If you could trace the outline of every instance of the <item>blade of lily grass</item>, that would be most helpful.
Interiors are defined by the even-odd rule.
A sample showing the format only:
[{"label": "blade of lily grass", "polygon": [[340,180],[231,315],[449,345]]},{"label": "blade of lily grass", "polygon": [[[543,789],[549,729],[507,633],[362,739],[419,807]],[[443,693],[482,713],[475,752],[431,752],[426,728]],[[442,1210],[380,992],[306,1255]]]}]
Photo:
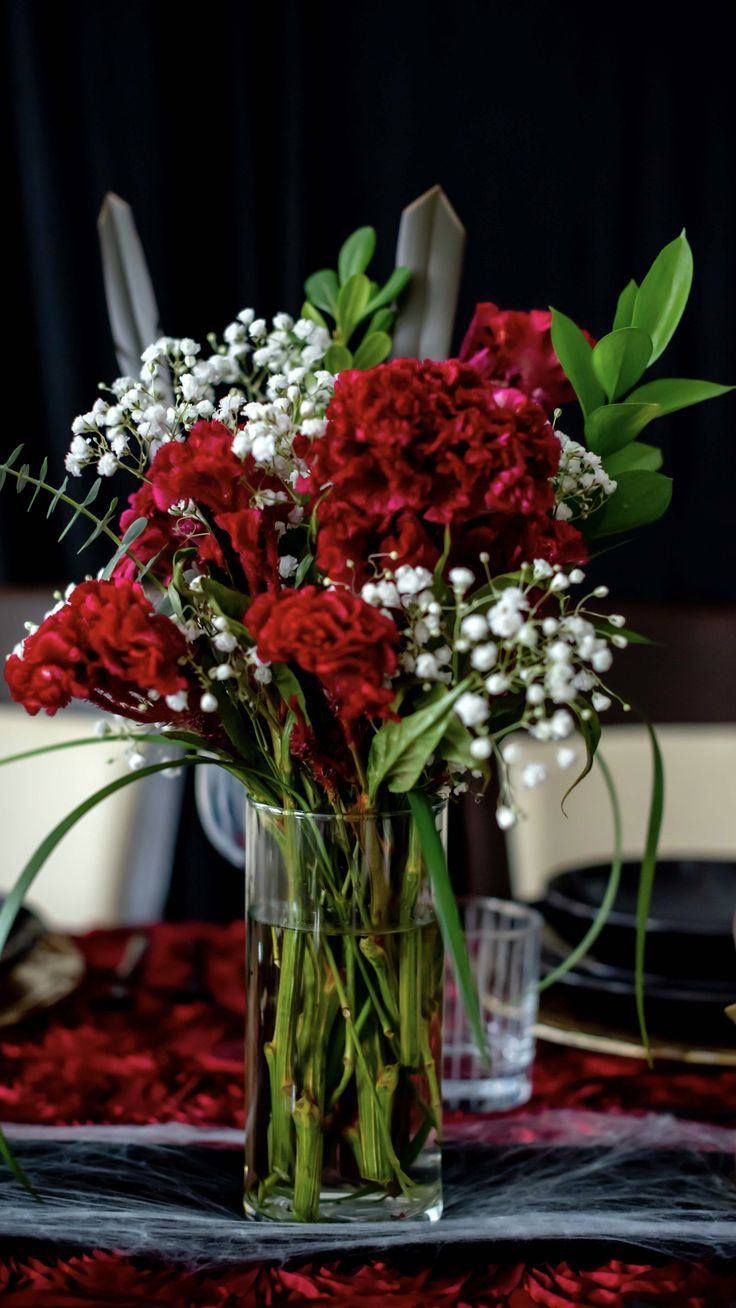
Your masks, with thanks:
[{"label": "blade of lily grass", "polygon": [[583,938],[562,963],[545,976],[538,986],[539,992],[545,991],[575,966],[578,961],[583,958],[600,934],[607,920],[619,889],[622,867],[622,824],[620,807],[614,781],[607,765],[602,757],[597,753],[596,761],[601,770],[609,795],[612,813],[614,833],[614,847],[610,873],[605,893],[593,922]]},{"label": "blade of lily grass", "polygon": [[646,841],[640,872],[636,908],[635,971],[635,991],[637,1012],[640,1030],[649,1065],[653,1065],[644,1006],[644,973],[646,934],[657,859],[657,850],[664,809],[664,766],[654,727],[644,719],[644,724],[649,735],[652,753],[652,785]]},{"label": "blade of lily grass", "polygon": [[44,1201],[14,1157],[1,1128],[0,1129],[0,1156],[16,1179],[40,1204]]},{"label": "blade of lily grass", "polygon": [[[111,735],[86,737],[45,745],[0,758],[0,766],[40,756],[45,754],[91,744],[150,743],[180,747],[189,747],[200,744],[198,740],[193,734],[175,735],[153,733],[146,733],[133,736],[125,735]],[[232,761],[231,756],[222,754],[221,758],[223,763]],[[207,749],[214,753],[217,747],[208,745]]]},{"label": "blade of lily grass", "polygon": [[443,846],[437,830],[430,800],[420,791],[410,791],[408,798],[433,890],[436,913],[447,952],[450,956],[463,1005],[481,1055],[488,1061],[488,1050],[481,1015],[477,984],[473,975]]}]

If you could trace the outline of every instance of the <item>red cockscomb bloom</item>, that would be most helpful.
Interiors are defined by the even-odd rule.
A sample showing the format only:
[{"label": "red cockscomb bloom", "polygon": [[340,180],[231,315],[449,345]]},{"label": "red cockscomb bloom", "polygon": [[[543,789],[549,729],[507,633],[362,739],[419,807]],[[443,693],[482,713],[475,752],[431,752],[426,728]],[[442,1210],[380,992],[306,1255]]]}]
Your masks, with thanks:
[{"label": "red cockscomb bloom", "polygon": [[[197,547],[200,562],[213,563],[219,568],[242,569],[250,593],[255,596],[265,590],[277,590],[280,585],[277,523],[283,523],[292,503],[276,503],[257,508],[253,501],[261,491],[284,493],[282,484],[260,468],[250,456],[242,460],[232,453],[232,433],[221,422],[203,422],[195,424],[185,442],[170,442],[158,450],[150,469],[151,490],[143,514],[152,522],[140,538],[148,551],[166,531],[165,520],[169,521],[168,534],[174,550],[190,543]],[[209,521],[209,527],[193,518],[171,519],[166,511],[173,505],[190,500],[204,511]],[[129,511],[122,517],[131,522]]]},{"label": "red cockscomb bloom", "polygon": [[[499,309],[493,302],[485,302],[477,305],[470,325],[463,340],[459,358],[479,368],[487,378],[499,385],[515,387],[540,404],[548,414],[558,406],[573,401],[576,395],[560,364],[552,345],[551,334],[551,313],[546,310],[517,311]],[[585,331],[586,338],[594,345],[594,339]]]},{"label": "red cockscomb bloom", "polygon": [[6,663],[5,676],[13,698],[34,715],[43,708],[50,716],[76,698],[88,699],[99,706],[126,712],[140,705],[140,698],[153,689],[162,697],[188,688],[178,662],[187,652],[186,639],[169,619],[154,612],[140,585],[119,577],[110,581],[88,581],[76,587],[67,603],[48,617],[24,643],[22,654],[13,654]]},{"label": "red cockscomb bloom", "polygon": [[351,592],[340,590],[321,591],[312,585],[296,591],[284,592],[278,596],[262,595],[249,608],[244,620],[256,642],[258,657],[264,661],[290,662],[317,677],[334,703],[338,715],[348,726],[363,716],[386,717],[395,692],[384,683],[396,671],[398,632],[393,622]]},{"label": "red cockscomb bloom", "polygon": [[[365,579],[369,555],[394,552],[398,561],[433,567],[443,552],[445,528],[449,529],[452,547],[448,567],[455,563],[464,537],[474,528],[484,529],[484,546],[504,571],[518,563],[503,551],[503,539],[518,541],[528,521],[545,519],[549,529],[537,533],[543,546],[538,556],[558,561],[557,527],[551,516],[555,498],[551,480],[559,464],[560,445],[541,407],[518,390],[493,386],[476,368],[453,359],[442,363],[396,360],[366,372],[351,371],[340,374],[329,409],[327,431],[309,450],[310,490],[317,505],[319,566],[333,579],[346,582]],[[581,536],[575,532],[579,544],[578,559],[586,555]]]}]

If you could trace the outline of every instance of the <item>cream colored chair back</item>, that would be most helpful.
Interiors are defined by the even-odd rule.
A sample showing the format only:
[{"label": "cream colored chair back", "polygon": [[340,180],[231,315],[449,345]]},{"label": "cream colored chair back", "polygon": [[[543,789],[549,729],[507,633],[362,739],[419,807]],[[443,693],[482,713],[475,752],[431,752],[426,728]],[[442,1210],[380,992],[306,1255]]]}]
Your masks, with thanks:
[{"label": "cream colored chair back", "polygon": [[[99,803],[66,835],[39,874],[26,900],[53,927],[79,931],[95,926],[154,920],[161,915],[170,874],[181,796],[181,785],[154,777],[143,779]],[[105,741],[10,764],[0,767],[0,892],[8,892],[31,854],[52,828],[83,800],[128,770],[121,744]],[[19,705],[0,704],[0,757],[59,742],[93,736],[100,713],[70,708],[50,718],[42,713],[31,719]]]},{"label": "cream colored chair back", "polygon": [[[559,769],[554,758],[559,745],[537,743],[524,734],[514,737],[523,757],[510,770],[518,799],[526,815],[507,835],[512,895],[519,900],[533,901],[543,897],[547,883],[555,873],[575,867],[606,863],[612,855],[613,829],[609,797],[599,768],[594,765],[593,770],[566,800],[567,818],[561,811],[560,800],[575,777],[585,754],[581,743],[579,763],[565,771]],[[736,859],[736,725],[664,725],[656,728],[665,767],[665,810],[658,856]],[[639,860],[644,850],[651,782],[651,757],[648,736],[643,726],[629,725],[604,728],[600,749],[616,783],[622,813],[624,858]],[[525,790],[520,779],[525,764],[537,760],[547,765],[548,781],[534,790]]]}]

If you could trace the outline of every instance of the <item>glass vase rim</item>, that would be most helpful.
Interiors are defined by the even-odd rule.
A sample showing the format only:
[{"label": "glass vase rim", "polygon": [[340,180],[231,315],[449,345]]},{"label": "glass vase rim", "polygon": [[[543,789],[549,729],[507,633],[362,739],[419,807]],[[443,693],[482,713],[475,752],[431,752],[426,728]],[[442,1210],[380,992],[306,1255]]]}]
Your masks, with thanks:
[{"label": "glass vase rim", "polygon": [[[360,821],[388,818],[412,818],[411,808],[397,809],[379,809],[362,812],[354,811],[340,813],[301,809],[287,809],[264,801],[254,800],[246,789],[246,804],[257,811],[268,813],[275,816],[302,819],[356,823]],[[440,815],[448,809],[449,798],[437,798],[431,804],[433,814]]]}]

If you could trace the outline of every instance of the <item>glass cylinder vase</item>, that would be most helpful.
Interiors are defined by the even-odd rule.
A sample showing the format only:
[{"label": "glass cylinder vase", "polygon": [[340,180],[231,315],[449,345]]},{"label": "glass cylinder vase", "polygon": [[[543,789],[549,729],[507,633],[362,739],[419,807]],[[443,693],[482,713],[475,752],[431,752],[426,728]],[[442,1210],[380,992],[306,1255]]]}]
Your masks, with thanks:
[{"label": "glass cylinder vase", "polygon": [[[443,949],[417,832],[409,812],[343,816],[286,811],[246,801],[246,1155],[244,1205],[247,1216],[281,1221],[436,1220],[441,1214],[441,1049]],[[434,816],[442,839],[446,840],[446,809],[441,805]]]}]

